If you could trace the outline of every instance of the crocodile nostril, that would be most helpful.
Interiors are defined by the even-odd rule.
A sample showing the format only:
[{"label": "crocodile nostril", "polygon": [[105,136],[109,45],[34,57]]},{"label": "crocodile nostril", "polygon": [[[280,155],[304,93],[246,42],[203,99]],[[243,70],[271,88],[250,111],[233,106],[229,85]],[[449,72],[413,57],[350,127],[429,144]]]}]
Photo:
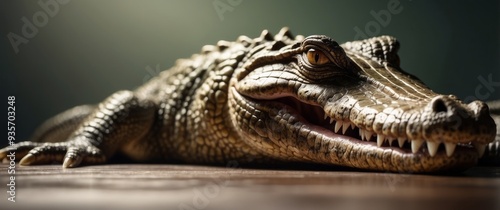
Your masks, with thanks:
[{"label": "crocodile nostril", "polygon": [[442,112],[447,112],[448,110],[448,109],[445,103],[442,98],[435,98],[432,102],[432,110],[437,113]]}]

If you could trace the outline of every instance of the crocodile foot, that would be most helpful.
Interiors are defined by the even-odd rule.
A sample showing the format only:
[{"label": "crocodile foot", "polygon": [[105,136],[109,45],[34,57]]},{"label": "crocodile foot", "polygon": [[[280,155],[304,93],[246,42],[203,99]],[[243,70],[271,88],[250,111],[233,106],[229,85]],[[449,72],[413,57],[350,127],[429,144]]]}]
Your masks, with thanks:
[{"label": "crocodile foot", "polygon": [[73,141],[52,143],[42,143],[26,141],[1,149],[0,150],[0,159],[3,162],[7,161],[9,155],[14,155],[16,160],[20,159],[19,164],[22,165],[32,165],[56,163],[63,163],[63,168],[70,168],[78,166],[81,164],[97,164],[104,163],[106,159],[105,155],[97,148],[93,145],[74,142]]}]

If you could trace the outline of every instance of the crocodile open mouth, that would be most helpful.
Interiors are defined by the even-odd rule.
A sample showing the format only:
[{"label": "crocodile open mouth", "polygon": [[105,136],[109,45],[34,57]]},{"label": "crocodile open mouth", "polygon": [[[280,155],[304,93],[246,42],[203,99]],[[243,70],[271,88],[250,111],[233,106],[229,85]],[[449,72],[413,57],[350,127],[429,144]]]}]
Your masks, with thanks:
[{"label": "crocodile open mouth", "polygon": [[484,154],[486,146],[485,144],[478,144],[470,143],[468,144],[440,142],[420,140],[412,140],[405,137],[386,136],[369,130],[358,127],[352,122],[347,119],[340,120],[331,118],[324,110],[321,106],[309,104],[301,101],[291,96],[273,99],[272,101],[277,102],[283,106],[287,106],[296,112],[300,117],[308,123],[325,128],[317,132],[331,132],[337,135],[341,135],[350,137],[359,141],[358,143],[368,143],[383,149],[397,149],[408,154],[427,154],[433,157],[434,156],[439,153],[444,153],[449,157],[453,156],[457,147],[464,149],[476,149],[480,157]]}]

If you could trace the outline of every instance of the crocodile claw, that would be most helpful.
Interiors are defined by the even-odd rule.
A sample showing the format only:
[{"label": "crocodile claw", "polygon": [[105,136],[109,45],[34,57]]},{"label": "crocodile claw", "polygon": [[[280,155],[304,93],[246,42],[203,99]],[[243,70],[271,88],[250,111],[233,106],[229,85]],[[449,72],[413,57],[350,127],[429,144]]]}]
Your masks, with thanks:
[{"label": "crocodile claw", "polygon": [[72,142],[44,143],[30,142],[28,141],[19,143],[0,150],[0,158],[4,163],[7,159],[7,153],[15,151],[16,153],[16,159],[20,159],[19,164],[24,166],[31,165],[61,163],[63,168],[69,168],[76,167],[82,164],[95,164],[104,163],[107,159],[100,150],[91,145],[84,145],[80,144],[76,145]]},{"label": "crocodile claw", "polygon": [[36,162],[36,158],[35,156],[31,154],[27,154],[26,156],[22,158],[19,162],[20,165],[25,165],[23,166],[31,165]]}]

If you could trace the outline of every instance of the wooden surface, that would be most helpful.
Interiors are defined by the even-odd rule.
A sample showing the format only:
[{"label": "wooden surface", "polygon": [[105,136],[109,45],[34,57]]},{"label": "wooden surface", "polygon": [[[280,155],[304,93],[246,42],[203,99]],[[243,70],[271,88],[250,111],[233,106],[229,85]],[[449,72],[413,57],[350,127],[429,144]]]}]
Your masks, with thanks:
[{"label": "wooden surface", "polygon": [[441,209],[500,209],[500,167],[490,168],[477,167],[458,175],[449,176],[400,174],[365,172],[300,170],[243,169],[236,167],[225,167],[166,165],[123,164],[91,166],[64,170],[58,165],[35,166],[25,167],[16,166],[16,203],[7,201],[6,185],[9,181],[8,165],[0,164],[0,181],[3,194],[0,200],[0,209]]}]

